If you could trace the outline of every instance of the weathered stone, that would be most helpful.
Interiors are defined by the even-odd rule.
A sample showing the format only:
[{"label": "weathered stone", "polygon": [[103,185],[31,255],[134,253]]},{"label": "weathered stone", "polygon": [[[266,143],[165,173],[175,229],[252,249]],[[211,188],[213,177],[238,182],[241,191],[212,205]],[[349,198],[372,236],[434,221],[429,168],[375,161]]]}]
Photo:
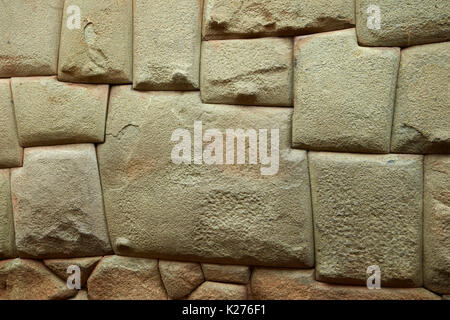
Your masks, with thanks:
[{"label": "weathered stone", "polygon": [[[134,91],[128,86],[113,87],[111,93],[105,143],[97,147],[105,203],[105,207],[112,244],[116,254],[166,259],[232,264],[310,267],[314,264],[310,196],[306,151],[290,149],[290,127],[292,110],[285,108],[257,107],[202,104],[198,92],[144,92]],[[204,129],[216,128],[225,135],[225,129],[279,128],[279,166],[267,164],[231,164],[174,164],[171,159],[172,149],[178,143],[170,141],[175,129],[186,129],[186,134],[192,133],[194,121],[202,121]],[[233,147],[230,142],[229,146],[236,156],[236,142]],[[264,141],[265,134],[260,133],[260,141]],[[278,141],[274,132],[272,141]],[[275,145],[272,155],[276,159]]]},{"label": "weathered stone", "polygon": [[298,38],[295,47],[294,97],[293,138],[293,146],[297,148],[317,150],[380,153],[389,153],[391,129],[395,95],[395,90],[400,54],[399,48],[366,48],[358,46],[354,29],[339,31]]},{"label": "weathered stone", "polygon": [[207,264],[202,264],[202,269],[206,280],[221,282],[226,282],[246,284],[249,282],[250,276],[250,269],[248,266],[232,265]]},{"label": "weathered stone", "polygon": [[[132,1],[101,0],[91,1],[66,0],[65,5],[61,33],[58,70],[58,80],[67,81],[93,83],[132,83]],[[70,29],[66,27],[73,15],[71,11],[66,10],[73,5],[79,6],[81,15],[80,28]]]},{"label": "weathered stone", "polygon": [[151,259],[135,258],[116,256],[107,256],[101,260],[88,280],[88,295],[89,299],[98,300],[164,300],[168,298],[163,286],[158,269],[158,261]]},{"label": "weathered stone", "polygon": [[20,257],[29,258],[68,258],[103,255],[111,252],[103,209],[102,196],[96,157],[95,146],[87,144],[62,146],[27,148],[24,153],[24,167],[12,169],[11,180],[11,185],[17,249]]},{"label": "weathered stone", "polygon": [[450,96],[448,76],[450,72],[450,42],[417,46],[402,50],[396,98],[391,148],[392,152],[417,153],[450,153],[450,132],[449,128],[450,110]]},{"label": "weathered stone", "polygon": [[0,261],[0,300],[35,300],[66,299],[75,295],[77,291],[69,289],[63,281],[53,274],[40,262],[31,260],[19,259],[8,260]]},{"label": "weathered stone", "polygon": [[68,273],[68,268],[73,265],[80,267],[80,285],[84,286],[88,278],[95,267],[102,257],[87,257],[85,258],[59,259],[49,259],[43,261],[46,266],[53,272],[58,276],[64,280],[66,280],[73,273]]},{"label": "weathered stone", "polygon": [[204,281],[204,278],[201,266],[197,263],[182,262],[174,261],[167,261],[159,260],[159,270],[161,274],[161,277],[168,295],[171,299],[178,299],[188,295]]},{"label": "weathered stone", "polygon": [[189,296],[188,300],[247,300],[247,290],[246,286],[242,285],[223,283],[207,281],[201,285]]},{"label": "weathered stone", "polygon": [[320,281],[345,284],[366,285],[368,276],[366,272],[368,267],[374,265],[379,266],[381,273],[381,285],[395,287],[420,287],[422,283],[422,223],[423,157],[419,155],[374,155],[316,152],[308,153],[311,182],[316,260],[316,279]]},{"label": "weathered stone", "polygon": [[251,285],[253,298],[259,300],[439,300],[440,297],[422,288],[393,288],[369,289],[366,287],[334,285],[318,282],[314,280],[314,270],[282,269],[260,268],[255,268],[252,274]]},{"label": "weathered stone", "polygon": [[79,290],[75,297],[68,299],[71,300],[88,300],[88,295],[87,290]]},{"label": "weathered stone", "polygon": [[77,84],[58,82],[56,77],[33,77],[29,78],[12,78],[12,85],[15,113],[17,122],[19,141],[22,146],[27,147],[45,145],[77,143],[92,143],[103,142],[108,95],[108,85]]},{"label": "weathered stone", "polygon": [[424,162],[424,238],[424,286],[434,292],[442,294],[450,294],[450,189],[450,155],[430,155],[425,157]]},{"label": "weathered stone", "polygon": [[12,212],[12,208],[10,188],[10,171],[7,169],[2,169],[0,172],[0,259],[11,258],[15,257],[15,246],[14,225]]},{"label": "weathered stone", "polygon": [[21,166],[22,162],[23,151],[19,144],[13,108],[10,85],[10,79],[0,79],[0,156],[0,168],[8,168]]},{"label": "weathered stone", "polygon": [[133,85],[135,89],[144,90],[191,90],[199,88],[199,77],[201,34],[201,9],[202,1],[194,0],[134,0],[134,51],[133,63],[134,69]]},{"label": "weathered stone", "polygon": [[17,0],[13,1],[0,1],[0,77],[44,75],[51,75],[56,74],[57,68],[57,62],[62,12],[63,0]]},{"label": "weathered stone", "polygon": [[263,39],[223,40],[204,41],[202,45],[201,64],[201,94],[203,102],[212,103],[221,103],[251,105],[292,106],[292,38],[264,38]]},{"label": "weathered stone", "polygon": [[450,300],[450,295],[446,295],[442,296],[442,299],[445,300]]},{"label": "weathered stone", "polygon": [[[450,13],[448,1],[424,0],[410,0],[406,1],[390,0],[356,0],[356,27],[358,35],[358,42],[365,46],[402,46],[400,47],[429,43],[446,41],[450,39]],[[379,27],[376,22],[379,13],[380,22]]]},{"label": "weathered stone", "polygon": [[203,27],[203,38],[211,39],[242,38],[260,36],[274,36],[278,35],[289,36],[335,30],[349,27],[354,24],[354,0],[348,0],[264,0],[240,0],[236,1],[222,0],[205,0]]}]

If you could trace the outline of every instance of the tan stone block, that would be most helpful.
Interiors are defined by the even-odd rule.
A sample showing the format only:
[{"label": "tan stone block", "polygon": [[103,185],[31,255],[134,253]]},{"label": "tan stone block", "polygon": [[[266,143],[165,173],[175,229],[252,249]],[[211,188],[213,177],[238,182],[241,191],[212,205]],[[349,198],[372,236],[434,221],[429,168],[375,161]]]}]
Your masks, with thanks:
[{"label": "tan stone block", "polygon": [[25,147],[48,145],[76,143],[96,143],[104,141],[104,135],[108,95],[108,85],[75,84],[56,81],[56,77],[31,77],[29,78],[12,78],[12,90],[20,144]]},{"label": "tan stone block", "polygon": [[201,284],[204,280],[204,278],[201,266],[197,263],[184,262],[159,260],[159,269],[161,276],[163,282],[168,295],[170,298],[175,299],[183,298],[189,294]]},{"label": "tan stone block", "polygon": [[315,150],[378,153],[389,153],[391,129],[400,52],[399,48],[366,48],[358,46],[354,29],[349,29],[297,38],[295,46],[294,97],[293,136],[293,146],[297,148]]},{"label": "tan stone block", "polygon": [[291,38],[264,38],[260,39],[222,40],[203,41],[202,46],[200,79],[202,100],[206,103],[220,103],[250,105],[286,106],[292,106],[292,50],[293,44]]},{"label": "tan stone block", "polygon": [[68,273],[69,267],[72,266],[76,266],[80,268],[80,285],[84,286],[88,278],[95,267],[102,257],[87,257],[83,258],[61,259],[48,259],[43,261],[46,267],[47,267],[54,273],[62,279],[66,281],[72,273]]},{"label": "tan stone block", "polygon": [[11,258],[16,257],[15,246],[14,224],[13,220],[10,187],[10,171],[7,169],[0,169],[0,259]]},{"label": "tan stone block", "polygon": [[365,285],[369,276],[366,272],[369,266],[378,265],[381,272],[381,285],[393,287],[422,287],[422,225],[423,157],[419,155],[375,155],[317,152],[308,152],[311,182],[316,260],[316,279],[320,281],[343,284]]},{"label": "tan stone block", "polygon": [[246,286],[242,285],[223,283],[207,281],[201,285],[189,296],[188,300],[247,300],[247,290]]},{"label": "tan stone block", "polygon": [[225,282],[245,284],[249,282],[251,272],[249,266],[231,265],[207,264],[202,264],[202,269],[205,276],[205,279],[210,281]]},{"label": "tan stone block", "polygon": [[89,300],[88,297],[88,295],[87,290],[79,290],[77,294],[73,298],[67,299],[70,300]]},{"label": "tan stone block", "polygon": [[193,90],[199,88],[199,76],[201,33],[202,1],[196,0],[133,0],[134,12],[133,33],[134,37],[133,62],[134,71],[133,84],[135,89],[142,90]]}]

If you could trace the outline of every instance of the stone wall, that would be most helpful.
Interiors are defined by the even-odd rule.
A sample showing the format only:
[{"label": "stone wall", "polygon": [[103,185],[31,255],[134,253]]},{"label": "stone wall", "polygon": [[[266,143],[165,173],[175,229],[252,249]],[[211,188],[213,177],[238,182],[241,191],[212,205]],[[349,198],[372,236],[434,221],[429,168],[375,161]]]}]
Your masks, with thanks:
[{"label": "stone wall", "polygon": [[[0,299],[440,299],[450,294],[450,13],[447,1],[423,0],[149,0],[17,0],[0,2],[0,260]],[[180,161],[173,161],[178,132],[188,143]],[[259,153],[252,154],[251,133],[258,132]],[[239,128],[248,136],[239,149],[239,135],[231,135]],[[79,289],[71,286],[79,269]],[[216,152],[226,144],[227,156]],[[276,166],[268,154],[278,154]],[[380,279],[381,288],[368,289]],[[239,162],[239,151],[247,152]]]}]

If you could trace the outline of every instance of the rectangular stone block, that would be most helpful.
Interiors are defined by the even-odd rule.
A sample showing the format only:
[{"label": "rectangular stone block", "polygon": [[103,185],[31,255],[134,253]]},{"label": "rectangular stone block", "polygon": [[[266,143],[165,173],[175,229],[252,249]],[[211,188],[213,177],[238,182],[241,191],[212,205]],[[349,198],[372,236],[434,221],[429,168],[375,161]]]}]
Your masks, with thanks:
[{"label": "rectangular stone block", "polygon": [[450,294],[450,193],[450,155],[427,155],[424,160],[424,168],[425,172],[424,181],[424,286],[433,291],[440,294]]},{"label": "rectangular stone block", "polygon": [[194,90],[199,88],[199,78],[201,31],[202,1],[194,0],[133,0],[134,9],[133,32],[134,46],[133,67],[134,71],[133,82],[134,88],[140,90]]},{"label": "rectangular stone block", "polygon": [[421,44],[446,41],[450,40],[450,15],[449,4],[447,0],[410,0],[406,1],[390,0],[356,0],[356,26],[359,44],[366,46],[400,46],[402,47]]},{"label": "rectangular stone block", "polygon": [[11,83],[20,145],[26,147],[46,145],[77,143],[95,143],[104,141],[104,135],[108,95],[108,85],[101,85],[79,84],[60,82],[54,77],[32,77],[28,78],[13,78]]},{"label": "rectangular stone block", "polygon": [[294,51],[295,62],[294,85],[293,147],[314,150],[377,153],[389,153],[391,129],[400,52],[399,48],[367,48],[358,46],[354,28],[338,31],[297,38]]},{"label": "rectangular stone block", "polygon": [[[64,7],[59,55],[58,72],[58,79],[62,81],[92,83],[108,83],[119,84],[132,82],[132,53],[133,47],[132,32],[132,0],[104,0],[88,1],[66,0]],[[72,27],[74,11],[70,9],[76,5],[80,11],[80,27]]]},{"label": "rectangular stone block", "polygon": [[248,105],[286,106],[292,106],[292,50],[293,44],[291,38],[265,38],[261,39],[225,40],[202,41],[201,70],[201,93],[202,101],[208,103],[218,103]]},{"label": "rectangular stone block", "polygon": [[203,23],[203,38],[208,39],[240,38],[266,36],[289,36],[335,30],[347,28],[354,24],[354,0],[269,0],[205,0]]},{"label": "rectangular stone block", "polygon": [[63,0],[16,0],[12,1],[1,1],[0,6],[0,77],[9,77],[43,75],[52,75],[56,74],[63,2]]},{"label": "rectangular stone block", "polygon": [[0,79],[0,156],[0,168],[5,168],[21,166],[22,162],[23,151],[19,144],[16,123],[14,114],[12,97],[11,96],[10,79]]},{"label": "rectangular stone block", "polygon": [[[309,182],[306,151],[290,149],[291,108],[276,108],[202,104],[199,92],[135,92],[127,85],[112,88],[110,102],[105,143],[97,146],[107,220],[114,251],[120,255],[229,264],[294,266],[307,267],[314,264]],[[258,136],[263,147],[256,148],[256,139],[245,139],[245,133],[250,137]],[[259,150],[259,160],[250,162],[252,151]],[[221,146],[232,151],[226,158],[221,151]],[[237,163],[236,157],[245,160],[243,164]],[[267,137],[269,146],[266,151],[264,142]],[[235,135],[246,144],[236,142]],[[205,136],[202,144],[202,131]]]},{"label": "rectangular stone block", "polygon": [[422,283],[422,226],[423,156],[417,155],[375,155],[317,152],[308,152],[312,194],[316,261],[316,280],[341,284],[365,285],[369,276],[366,272],[369,266],[378,266],[381,273],[381,286],[398,287],[420,287]]},{"label": "rectangular stone block", "polygon": [[12,208],[10,188],[10,169],[0,169],[0,259],[4,259],[11,258],[15,257],[15,244],[14,225],[12,212]]},{"label": "rectangular stone block", "polygon": [[396,97],[396,102],[393,125],[391,151],[402,153],[450,153],[450,94],[449,85],[450,63],[450,42],[415,46],[402,50]]}]

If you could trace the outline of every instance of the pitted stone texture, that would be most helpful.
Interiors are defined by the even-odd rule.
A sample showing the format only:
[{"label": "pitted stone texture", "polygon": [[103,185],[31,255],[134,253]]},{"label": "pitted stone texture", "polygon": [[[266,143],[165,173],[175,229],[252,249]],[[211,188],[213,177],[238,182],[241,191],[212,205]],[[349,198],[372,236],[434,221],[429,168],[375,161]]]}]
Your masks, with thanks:
[{"label": "pitted stone texture", "polygon": [[164,300],[168,298],[163,286],[158,269],[158,261],[151,259],[136,258],[116,256],[107,256],[101,260],[88,280],[88,298],[94,300]]},{"label": "pitted stone texture", "polygon": [[440,300],[440,297],[422,288],[384,288],[371,290],[364,286],[352,286],[334,285],[318,282],[314,280],[314,270],[283,269],[261,268],[255,268],[252,274],[251,285],[253,298],[257,300]]},{"label": "pitted stone texture", "polygon": [[[58,69],[58,80],[63,81],[90,83],[109,83],[116,84],[132,82],[132,4],[131,0],[122,1],[110,0],[83,1],[73,0],[66,0],[65,2],[61,34]],[[68,20],[72,19],[73,13],[66,10],[73,5],[79,6],[81,15],[80,29],[70,29],[66,27]]]},{"label": "pitted stone texture", "polygon": [[166,290],[169,297],[173,299],[178,299],[186,296],[199,286],[204,280],[202,269],[200,264],[187,262],[169,261],[159,260],[159,270]]},{"label": "pitted stone texture", "polygon": [[202,45],[201,66],[201,93],[203,102],[210,103],[218,103],[252,105],[287,106],[292,106],[292,38],[264,38],[262,39],[224,40],[203,41]]},{"label": "pitted stone texture", "polygon": [[339,31],[298,38],[295,47],[294,93],[293,146],[297,148],[316,150],[379,153],[389,153],[393,109],[394,109],[395,90],[400,54],[399,48],[366,48],[358,46],[354,29]]},{"label": "pitted stone texture", "polygon": [[108,95],[108,85],[75,84],[56,81],[56,77],[31,77],[29,78],[12,78],[12,90],[20,144],[25,147],[48,145],[76,143],[96,143],[104,141],[104,133]]},{"label": "pitted stone texture", "polygon": [[405,153],[450,153],[450,132],[449,128],[450,106],[449,76],[450,72],[450,42],[417,46],[402,50],[396,99],[393,127],[391,151]]},{"label": "pitted stone texture", "polygon": [[205,0],[203,27],[203,38],[208,39],[242,38],[264,36],[289,36],[335,30],[349,27],[354,24],[354,0],[348,0],[263,0],[239,0],[235,1],[223,0]]},{"label": "pitted stone texture", "polygon": [[11,170],[11,185],[17,249],[20,257],[31,258],[68,258],[103,255],[111,252],[104,214],[101,189],[94,145],[85,144],[62,146],[27,148],[24,154],[24,167]]},{"label": "pitted stone texture", "polygon": [[70,298],[76,294],[75,290],[68,289],[65,282],[52,273],[40,262],[32,260],[19,259],[8,260],[0,261],[0,300],[44,300],[57,299],[57,300]]},{"label": "pitted stone texture", "polygon": [[0,77],[26,76],[41,75],[54,75],[57,71],[57,63],[62,14],[63,0],[17,0],[13,1],[0,1]]},{"label": "pitted stone texture", "polygon": [[15,251],[15,246],[14,225],[12,212],[12,208],[10,188],[10,171],[7,169],[0,169],[0,259],[12,258],[16,256]]},{"label": "pitted stone texture", "polygon": [[133,0],[134,6],[134,55],[133,59],[134,73],[133,84],[135,89],[142,90],[193,90],[199,88],[199,74],[200,60],[202,1],[196,0]]},{"label": "pitted stone texture", "polygon": [[8,168],[21,166],[22,162],[23,151],[19,144],[14,113],[10,87],[10,79],[0,79],[0,156],[0,168]]},{"label": "pitted stone texture", "polygon": [[[424,0],[410,0],[406,1],[390,0],[356,0],[356,26],[359,43],[364,46],[400,46],[402,47],[421,44],[446,41],[450,39],[450,13],[448,1]],[[371,23],[376,16],[376,9],[372,6],[378,6],[381,19],[379,29],[376,28],[376,24]]]},{"label": "pitted stone texture", "polygon": [[423,157],[418,155],[371,155],[321,152],[310,152],[308,156],[310,169],[316,260],[316,279],[320,281],[344,284],[366,285],[367,276],[366,271],[369,266],[376,265],[381,269],[381,285],[391,287],[420,287],[422,283],[422,223]]},{"label": "pitted stone texture", "polygon": [[88,278],[95,267],[102,257],[87,257],[85,258],[59,259],[49,259],[43,261],[46,266],[53,272],[58,276],[64,280],[66,280],[73,273],[68,273],[68,268],[71,266],[78,266],[80,269],[80,282],[81,286],[84,286]]},{"label": "pitted stone texture", "polygon": [[188,300],[247,300],[247,288],[243,285],[223,283],[207,281],[201,285],[189,296]]},{"label": "pitted stone texture", "polygon": [[430,155],[425,157],[424,164],[425,175],[424,178],[424,286],[434,292],[441,294],[450,294],[450,189],[450,155]]},{"label": "pitted stone texture", "polygon": [[[112,244],[116,254],[155,258],[229,264],[311,267],[314,263],[309,183],[306,154],[305,150],[290,150],[290,127],[292,110],[285,108],[257,107],[202,104],[198,92],[144,92],[134,91],[127,85],[112,88],[109,110],[105,143],[98,146],[98,156],[105,202],[105,207]],[[179,142],[171,142],[172,133],[177,129],[186,129],[192,136],[194,121],[202,121],[204,130],[215,128],[224,134],[226,129],[246,129],[279,128],[280,154],[278,173],[273,167],[272,175],[262,175],[261,169],[267,170],[269,165],[232,164],[217,165],[173,163],[171,159],[172,150]]]},{"label": "pitted stone texture", "polygon": [[231,265],[207,264],[202,264],[203,272],[206,280],[221,282],[238,283],[243,284],[247,284],[249,281],[251,272],[249,266]]},{"label": "pitted stone texture", "polygon": [[71,300],[89,300],[88,297],[88,295],[87,290],[79,290],[75,297],[68,299]]}]

